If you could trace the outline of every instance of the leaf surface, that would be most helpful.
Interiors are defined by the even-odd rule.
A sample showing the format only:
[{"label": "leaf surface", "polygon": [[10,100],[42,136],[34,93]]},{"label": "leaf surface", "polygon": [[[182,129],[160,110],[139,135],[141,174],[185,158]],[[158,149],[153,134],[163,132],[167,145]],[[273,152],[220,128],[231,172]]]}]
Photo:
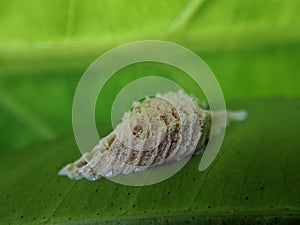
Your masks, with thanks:
[{"label": "leaf surface", "polygon": [[245,101],[231,101],[229,105],[230,109],[245,109],[250,113],[246,121],[232,124],[227,130],[224,142],[217,158],[207,170],[201,173],[197,170],[201,155],[193,157],[181,171],[169,179],[155,185],[140,187],[123,186],[104,179],[94,182],[89,182],[85,180],[73,181],[56,175],[59,169],[65,164],[79,157],[79,152],[72,138],[64,138],[57,141],[35,146],[25,150],[4,155],[0,160],[1,175],[0,198],[2,203],[0,207],[0,224],[142,224],[178,224],[187,223],[191,224],[208,223],[212,224],[229,223],[249,224],[255,222],[262,224],[293,223],[299,222],[300,196],[298,188],[300,184],[299,149],[300,144],[297,131],[300,126],[298,116],[300,109],[300,103],[299,99],[290,100],[286,99],[258,99]]}]

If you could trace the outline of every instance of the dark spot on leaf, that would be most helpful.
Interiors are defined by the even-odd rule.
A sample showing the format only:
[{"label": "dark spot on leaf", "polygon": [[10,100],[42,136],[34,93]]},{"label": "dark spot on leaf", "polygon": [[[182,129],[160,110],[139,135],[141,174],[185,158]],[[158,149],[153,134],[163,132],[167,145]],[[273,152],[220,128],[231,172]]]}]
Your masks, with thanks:
[{"label": "dark spot on leaf", "polygon": [[111,203],[111,207],[112,206],[115,204]]},{"label": "dark spot on leaf", "polygon": [[37,220],[36,219],[34,216],[33,220]]},{"label": "dark spot on leaf", "polygon": [[100,215],[100,213],[97,213],[97,215]]},{"label": "dark spot on leaf", "polygon": [[97,189],[94,191],[98,192],[98,189]]},{"label": "dark spot on leaf", "polygon": [[129,195],[132,193],[128,192],[128,196]]},{"label": "dark spot on leaf", "polygon": [[135,205],[132,205],[132,207],[135,207]]},{"label": "dark spot on leaf", "polygon": [[261,185],[260,190],[263,190],[265,188],[262,186]]},{"label": "dark spot on leaf", "polygon": [[73,218],[70,217],[67,219],[71,220]]},{"label": "dark spot on leaf", "polygon": [[[208,208],[211,208],[210,204],[209,206],[208,204]],[[198,208],[197,207],[197,209],[198,209]]]},{"label": "dark spot on leaf", "polygon": [[23,219],[23,216],[22,216],[19,218]]},{"label": "dark spot on leaf", "polygon": [[170,193],[172,192],[168,192],[168,195],[172,194]]},{"label": "dark spot on leaf", "polygon": [[248,200],[248,196],[246,196],[245,199]]}]

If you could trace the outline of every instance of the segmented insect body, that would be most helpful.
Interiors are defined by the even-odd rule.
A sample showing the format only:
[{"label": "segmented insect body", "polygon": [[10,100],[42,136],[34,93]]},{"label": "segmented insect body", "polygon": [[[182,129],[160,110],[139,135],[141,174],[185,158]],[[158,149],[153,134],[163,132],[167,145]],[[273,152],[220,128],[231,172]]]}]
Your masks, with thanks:
[{"label": "segmented insect body", "polygon": [[170,92],[163,94],[158,94],[152,98],[145,98],[143,102],[135,102],[131,111],[124,114],[122,121],[109,135],[103,138],[99,142],[90,153],[86,153],[78,160],[64,167],[59,173],[59,175],[65,175],[72,179],[76,179],[85,178],[89,180],[96,180],[102,177],[113,177],[122,174],[128,174],[143,171],[155,166],[166,164],[173,161],[180,160],[185,157],[190,156],[198,149],[204,148],[209,136],[210,128],[210,116],[208,111],[204,109],[203,105],[198,103],[196,99],[184,93],[182,90],[178,92]]}]

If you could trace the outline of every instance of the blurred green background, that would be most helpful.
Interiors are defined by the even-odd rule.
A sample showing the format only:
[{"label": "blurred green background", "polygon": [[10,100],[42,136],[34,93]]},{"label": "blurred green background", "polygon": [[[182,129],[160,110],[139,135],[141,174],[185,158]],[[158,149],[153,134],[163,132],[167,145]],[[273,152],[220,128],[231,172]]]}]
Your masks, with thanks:
[{"label": "blurred green background", "polygon": [[[229,107],[236,109],[247,106],[253,114],[244,127],[235,125],[225,138],[223,160],[213,170],[215,181],[207,181],[208,175],[199,173],[191,166],[198,164],[195,160],[183,173],[194,171],[196,178],[202,182],[192,187],[191,193],[198,193],[200,185],[211,194],[195,195],[201,199],[199,209],[196,201],[191,198],[182,197],[180,202],[164,203],[150,213],[169,213],[168,205],[174,207],[175,219],[178,211],[185,211],[192,201],[193,210],[208,209],[216,205],[218,210],[231,212],[232,206],[240,208],[243,222],[244,212],[259,213],[266,212],[280,201],[277,208],[281,212],[283,207],[294,210],[299,219],[299,180],[296,176],[299,172],[297,132],[300,89],[299,61],[300,57],[300,0],[256,0],[250,1],[228,0],[144,0],[88,0],[84,1],[72,0],[0,0],[0,168],[3,174],[0,183],[0,224],[13,224],[50,223],[57,220],[63,223],[70,220],[79,221],[81,213],[89,219],[100,215],[108,219],[115,210],[103,205],[125,205],[120,208],[122,214],[130,193],[146,207],[149,200],[140,193],[153,197],[155,193],[167,199],[160,191],[167,191],[169,187],[178,188],[178,192],[191,182],[183,174],[179,174],[179,180],[169,180],[161,185],[142,189],[120,186],[104,180],[97,183],[75,182],[55,176],[61,166],[79,156],[72,134],[72,104],[74,92],[83,73],[96,58],[110,49],[129,42],[148,39],[172,41],[190,49],[199,55],[213,71],[220,84]],[[115,96],[124,85],[140,76],[163,73],[184,87],[189,92],[201,97],[200,91],[193,82],[176,69],[151,63],[128,67],[117,73],[103,90],[103,98],[99,99],[96,111],[96,118],[100,134],[104,135],[111,130],[110,111]],[[95,204],[94,188],[99,195],[107,192],[103,203]],[[276,179],[275,175],[294,188],[286,192],[285,186]],[[232,195],[217,190],[220,181]],[[257,149],[262,151],[261,159],[272,159],[266,163],[252,152]],[[142,207],[129,212],[133,215],[146,213]],[[226,159],[238,164],[229,169]],[[252,158],[257,167],[252,168],[247,159]],[[281,160],[289,157],[295,160],[289,164]],[[250,203],[241,202],[249,197],[256,199]],[[281,166],[289,175],[286,179],[281,172]],[[275,125],[279,122],[284,124],[282,130]],[[264,217],[258,221],[267,224],[268,220]],[[290,153],[280,150],[287,145]],[[239,176],[243,176],[244,182],[242,188]],[[285,123],[287,117],[296,118]],[[259,183],[256,187],[256,181],[266,184],[267,188]],[[247,137],[248,127],[252,136]],[[241,134],[241,142],[235,135]],[[228,187],[224,179],[230,179]],[[267,171],[260,175],[259,170]],[[241,151],[237,146],[245,147]],[[234,193],[241,193],[239,198]]]},{"label": "blurred green background", "polygon": [[[285,1],[267,0],[245,1],[204,1],[200,0],[190,1],[175,0],[169,1],[140,1],[136,0],[126,1],[90,1],[60,1],[34,0],[29,2],[18,0],[2,1],[0,9],[0,100],[1,152],[13,151],[35,143],[39,143],[72,133],[71,116],[72,99],[79,79],[90,63],[106,51],[121,44],[144,39],[157,39],[171,41],[178,43],[194,51],[205,61],[215,74],[223,90],[226,100],[281,96],[291,98],[300,96],[299,60],[300,56],[300,18],[299,14],[300,2],[296,0]],[[99,124],[107,122],[107,117],[113,97],[122,85],[137,76],[132,71],[128,75],[114,81],[115,89],[108,90],[105,105],[97,114]],[[187,81],[181,78],[180,83],[186,83],[189,90]],[[151,67],[147,67],[147,72],[151,71]],[[154,68],[151,74],[155,74]]]}]

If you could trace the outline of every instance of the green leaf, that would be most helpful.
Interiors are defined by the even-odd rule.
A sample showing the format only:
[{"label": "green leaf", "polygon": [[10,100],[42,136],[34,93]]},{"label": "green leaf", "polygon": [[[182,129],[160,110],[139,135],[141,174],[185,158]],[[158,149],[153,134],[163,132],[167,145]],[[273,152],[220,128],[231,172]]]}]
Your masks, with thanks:
[{"label": "green leaf", "polygon": [[232,109],[246,109],[250,116],[243,122],[231,124],[226,133],[225,140],[219,154],[213,164],[205,171],[201,173],[197,170],[201,155],[193,157],[181,171],[167,180],[155,185],[140,187],[123,186],[104,179],[94,182],[89,182],[85,180],[74,181],[56,175],[59,169],[65,164],[79,157],[79,152],[72,138],[66,138],[36,146],[17,152],[4,155],[0,160],[1,179],[0,194],[0,221],[4,224],[142,224],[180,224],[187,223],[191,224],[208,223],[213,224],[228,223],[249,224],[255,222],[262,224],[279,223],[293,224],[299,222],[300,208],[300,197],[298,189],[300,184],[299,149],[300,142],[298,136],[300,103],[299,99],[290,100],[286,99],[258,99],[243,101],[231,101],[228,106]]},{"label": "green leaf", "polygon": [[[2,34],[0,40],[3,43],[8,43],[13,45],[21,43],[52,43],[60,42],[64,43],[69,42],[100,42],[109,43],[131,38],[142,38],[146,35],[152,35],[159,31],[164,32],[178,12],[183,8],[187,1],[174,0],[162,1],[150,1],[144,2],[136,0],[125,2],[119,0],[115,1],[104,0],[100,2],[96,0],[89,0],[85,2],[73,0],[66,1],[34,0],[28,4],[18,0],[12,1],[3,1],[0,12],[1,18],[0,26],[2,27]],[[16,32],[16,27],[19,28]]]},{"label": "green leaf", "polygon": [[[20,0],[2,0],[0,10],[0,168],[2,172],[0,176],[0,224],[119,224],[164,223],[175,224],[219,224],[223,222],[230,224],[272,224],[283,223],[296,224],[299,220],[299,139],[297,135],[299,128],[299,100],[300,94],[298,68],[300,53],[300,1],[295,0],[279,1],[271,0],[237,1],[198,0],[132,1],[90,0],[85,1],[35,0],[29,2]],[[244,123],[235,123],[228,129],[224,143],[218,158],[206,172],[200,173],[197,169],[201,156],[194,157],[183,170],[172,178],[156,185],[141,188],[122,186],[103,180],[92,183],[85,181],[73,181],[56,176],[59,169],[65,164],[79,157],[79,152],[72,137],[71,110],[73,97],[77,83],[88,66],[99,56],[108,50],[121,44],[144,39],[160,39],[175,42],[187,47],[202,57],[215,74],[222,88],[230,109],[247,109],[251,113]],[[126,84],[142,75],[159,75],[164,74],[201,99],[201,90],[184,74],[172,67],[151,64],[135,65],[118,72],[109,82],[97,104],[96,117],[100,135],[110,132],[110,107],[118,91]],[[257,99],[266,96],[265,100]]]}]

